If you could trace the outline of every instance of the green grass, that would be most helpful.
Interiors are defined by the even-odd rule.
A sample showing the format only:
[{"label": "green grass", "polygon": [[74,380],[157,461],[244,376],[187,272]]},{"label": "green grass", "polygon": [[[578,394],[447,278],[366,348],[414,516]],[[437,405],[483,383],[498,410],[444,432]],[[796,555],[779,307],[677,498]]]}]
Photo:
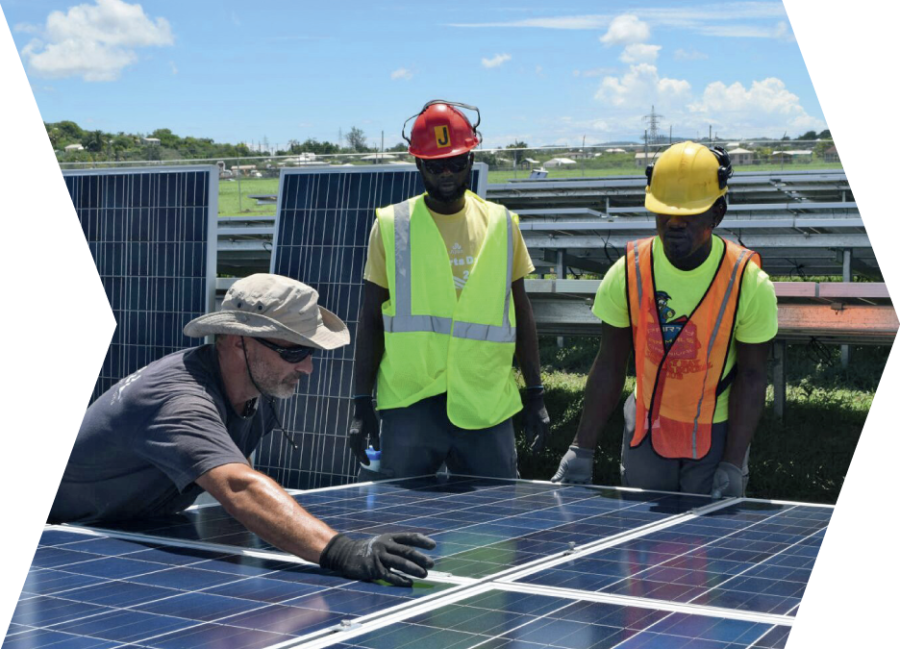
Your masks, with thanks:
[{"label": "green grass", "polygon": [[219,180],[219,199],[218,212],[219,216],[246,216],[275,215],[275,204],[258,206],[255,199],[248,198],[250,195],[277,194],[279,182],[278,178],[242,178],[239,185],[238,180]]},{"label": "green grass", "polygon": [[[772,387],[768,391],[766,408],[751,448],[748,495],[754,497],[830,503],[836,502],[890,349],[878,347],[854,347],[850,367],[845,371],[840,365],[838,348],[801,345],[788,346],[787,371],[788,389],[785,419],[781,423],[774,418]],[[599,339],[567,337],[565,349],[557,349],[554,338],[541,337],[541,353],[547,409],[551,417],[551,437],[544,451],[535,455],[526,449],[523,432],[518,434],[519,468],[523,478],[549,480],[574,436],[580,418],[586,377],[599,345]],[[624,422],[620,404],[601,434],[595,458],[594,480],[596,484],[619,485],[619,460]],[[628,378],[621,402],[633,391],[633,378]]]}]

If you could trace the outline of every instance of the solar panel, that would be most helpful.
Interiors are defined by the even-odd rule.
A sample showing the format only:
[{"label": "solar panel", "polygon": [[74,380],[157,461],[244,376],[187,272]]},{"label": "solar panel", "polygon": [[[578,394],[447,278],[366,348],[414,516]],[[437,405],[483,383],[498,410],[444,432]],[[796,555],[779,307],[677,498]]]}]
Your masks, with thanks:
[{"label": "solar panel", "polygon": [[217,168],[212,166],[170,168],[63,171],[63,176],[117,323],[117,327],[92,396],[92,401],[119,380],[164,355],[198,344],[198,340],[185,337],[181,328],[191,319],[209,311],[214,304],[218,178]]},{"label": "solar panel", "polygon": [[[348,486],[294,496],[305,509],[338,530],[359,538],[388,532],[417,531],[432,537],[439,546],[429,554],[436,559],[435,570],[461,578],[481,578],[580,546],[659,523],[711,503],[708,497],[657,493],[639,493],[616,489],[462,477],[434,477]],[[177,517],[106,526],[105,529],[169,539],[271,551],[276,549],[250,532],[218,506],[193,509]]]},{"label": "solar panel", "polygon": [[429,646],[521,649],[677,647],[687,649],[783,648],[830,516],[832,507],[740,499],[713,501],[706,497],[620,489],[451,476],[349,485],[296,494],[299,501],[311,512],[354,537],[398,529],[426,531],[438,541],[436,570],[409,589],[346,580],[272,548],[231,520],[217,505],[198,506],[180,517],[122,525],[115,531],[52,526],[45,529],[3,647],[111,647],[129,645],[167,649],[202,646],[391,648]]},{"label": "solar panel", "polygon": [[591,601],[583,601],[537,594],[488,589],[483,592],[452,603],[411,615],[403,620],[369,630],[365,626],[351,638],[330,638],[331,644],[316,641],[315,647],[331,646],[343,649],[411,649],[415,647],[475,647],[495,649],[536,649],[547,647],[574,649],[638,649],[661,648],[697,649],[784,648],[790,628],[770,622],[725,618]]},{"label": "solar panel", "polygon": [[516,578],[524,583],[645,598],[782,615],[794,615],[799,605],[832,512],[830,507],[770,503],[759,501],[744,501],[711,513],[705,514],[627,542],[593,552]]},{"label": "solar panel", "polygon": [[[350,415],[356,327],[361,306],[364,267],[369,234],[376,208],[400,202],[424,192],[420,176],[413,165],[283,169],[279,184],[275,242],[272,258],[271,272],[298,279],[318,289],[321,304],[335,313],[348,324],[352,344],[334,351],[316,355],[314,375],[302,383],[297,394],[280,405],[282,421],[299,448],[295,450],[279,435],[268,436],[258,448],[255,457],[255,466],[286,487],[304,489],[345,483],[355,479],[358,467],[346,445],[346,433]],[[477,162],[473,167],[470,185],[477,194],[484,196],[488,166]]]},{"label": "solar panel", "polygon": [[111,647],[126,643],[163,649],[205,646],[267,647],[332,627],[377,610],[387,609],[449,589],[450,585],[419,581],[411,588],[388,587],[346,580],[316,567],[231,554],[173,547],[46,528],[36,552],[3,647]]}]

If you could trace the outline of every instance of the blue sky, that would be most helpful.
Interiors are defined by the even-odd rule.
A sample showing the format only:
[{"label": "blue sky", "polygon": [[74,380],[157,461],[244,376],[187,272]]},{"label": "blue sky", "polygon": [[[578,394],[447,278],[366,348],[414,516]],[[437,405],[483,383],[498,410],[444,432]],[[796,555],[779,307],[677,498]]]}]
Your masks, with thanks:
[{"label": "blue sky", "polygon": [[272,144],[309,138],[334,141],[353,126],[363,129],[371,144],[399,142],[402,123],[429,99],[446,98],[480,106],[486,147],[504,146],[518,139],[536,145],[640,139],[651,104],[662,115],[661,128],[681,136],[705,135],[710,125],[721,138],[796,135],[827,127],[782,2],[595,2],[568,0],[549,2],[356,2],[157,0],[140,4],[117,0],[5,0],[2,6],[45,121],[74,120],[84,128],[145,133],[165,126],[176,133],[230,142],[267,140]]}]

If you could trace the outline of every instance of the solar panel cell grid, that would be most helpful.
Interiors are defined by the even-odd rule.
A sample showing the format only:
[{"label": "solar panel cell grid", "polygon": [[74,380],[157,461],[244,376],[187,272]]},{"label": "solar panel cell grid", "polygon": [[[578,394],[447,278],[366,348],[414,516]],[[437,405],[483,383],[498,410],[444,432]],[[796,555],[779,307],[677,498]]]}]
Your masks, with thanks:
[{"label": "solar panel cell grid", "polygon": [[[610,489],[453,477],[446,480],[418,479],[349,487],[295,496],[307,511],[355,538],[396,531],[417,531],[430,536],[438,543],[431,555],[436,558],[435,569],[461,577],[479,578],[569,549],[571,544],[582,545],[661,521],[711,502],[706,497],[657,494],[639,494]],[[240,525],[216,505],[188,512],[183,517],[121,525],[117,529],[168,538],[188,539],[251,548],[274,549]]]},{"label": "solar panel cell grid", "polygon": [[522,582],[558,587],[783,615],[795,614],[809,577],[831,513],[830,508],[745,502],[673,526],[521,578]]},{"label": "solar panel cell grid", "polygon": [[108,646],[103,643],[135,643],[147,647],[221,646],[227,638],[228,646],[266,647],[364,615],[446,589],[448,585],[420,582],[413,588],[398,588],[349,581],[314,567],[227,554],[174,548],[54,530],[46,531],[37,550],[3,647],[32,647],[55,643],[53,647]]},{"label": "solar panel cell grid", "polygon": [[206,312],[211,303],[212,271],[215,249],[210,250],[211,202],[215,201],[216,169],[210,167],[183,169],[171,172],[156,170],[122,170],[65,172],[65,181],[118,325],[91,400],[120,380],[150,362],[179,349],[198,344],[198,340],[184,337],[181,330],[187,321]]},{"label": "solar panel cell grid", "polygon": [[657,647],[688,649],[737,649],[745,646],[774,649],[784,647],[788,629],[767,623],[733,620],[539,595],[494,590],[420,614],[333,646],[347,649],[402,649],[425,646],[459,649],[473,647],[499,649],[536,649],[544,647],[575,649],[629,649]]}]

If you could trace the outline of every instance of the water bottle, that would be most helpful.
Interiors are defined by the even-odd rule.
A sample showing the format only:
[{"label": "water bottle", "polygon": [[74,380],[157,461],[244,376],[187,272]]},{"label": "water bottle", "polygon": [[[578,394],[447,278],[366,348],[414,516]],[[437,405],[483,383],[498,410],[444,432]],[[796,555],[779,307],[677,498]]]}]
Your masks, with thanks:
[{"label": "water bottle", "polygon": [[380,472],[380,466],[381,452],[380,450],[376,450],[370,445],[366,450],[366,454],[369,460],[369,465],[365,468],[369,471],[376,473]]}]

